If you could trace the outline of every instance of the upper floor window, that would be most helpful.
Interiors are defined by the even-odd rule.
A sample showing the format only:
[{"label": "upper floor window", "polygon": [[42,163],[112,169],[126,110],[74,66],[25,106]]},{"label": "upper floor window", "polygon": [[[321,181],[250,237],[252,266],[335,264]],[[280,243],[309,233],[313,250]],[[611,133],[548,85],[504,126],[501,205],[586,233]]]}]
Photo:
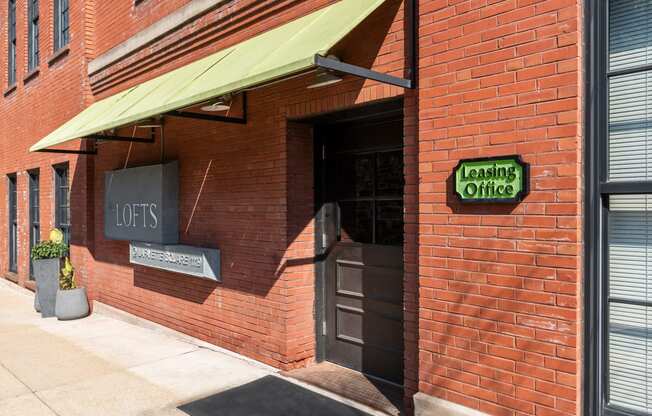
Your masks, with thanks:
[{"label": "upper floor window", "polygon": [[39,0],[28,0],[28,72],[34,70],[39,64]]},{"label": "upper floor window", "polygon": [[56,51],[66,46],[69,42],[69,11],[68,0],[54,0],[54,50]]},{"label": "upper floor window", "polygon": [[9,0],[8,3],[8,70],[8,85],[13,85],[16,81],[16,0]]}]

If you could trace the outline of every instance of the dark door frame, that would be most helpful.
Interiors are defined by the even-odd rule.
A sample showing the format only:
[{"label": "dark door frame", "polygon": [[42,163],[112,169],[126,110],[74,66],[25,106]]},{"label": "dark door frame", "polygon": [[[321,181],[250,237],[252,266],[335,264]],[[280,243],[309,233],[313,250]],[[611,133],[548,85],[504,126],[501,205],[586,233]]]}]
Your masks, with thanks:
[{"label": "dark door frame", "polygon": [[363,106],[323,115],[304,121],[313,125],[314,158],[313,163],[314,170],[315,232],[314,236],[315,266],[315,327],[316,349],[315,360],[322,363],[326,358],[326,337],[325,333],[326,317],[326,270],[325,261],[328,256],[332,241],[326,241],[324,237],[324,215],[328,214],[322,207],[325,198],[324,194],[326,177],[325,172],[325,167],[322,162],[324,155],[324,138],[319,136],[319,126],[355,121],[363,122],[373,120],[381,120],[391,118],[403,118],[403,97],[376,103],[365,104]]}]

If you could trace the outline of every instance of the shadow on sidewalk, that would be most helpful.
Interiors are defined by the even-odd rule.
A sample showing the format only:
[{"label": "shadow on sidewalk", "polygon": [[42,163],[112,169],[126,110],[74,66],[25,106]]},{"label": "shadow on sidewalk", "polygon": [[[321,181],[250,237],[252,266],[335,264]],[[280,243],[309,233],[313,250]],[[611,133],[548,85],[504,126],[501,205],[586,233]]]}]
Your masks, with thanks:
[{"label": "shadow on sidewalk", "polygon": [[178,409],[190,416],[308,416],[364,416],[368,414],[359,410],[274,376],[267,376],[253,382],[179,406]]}]

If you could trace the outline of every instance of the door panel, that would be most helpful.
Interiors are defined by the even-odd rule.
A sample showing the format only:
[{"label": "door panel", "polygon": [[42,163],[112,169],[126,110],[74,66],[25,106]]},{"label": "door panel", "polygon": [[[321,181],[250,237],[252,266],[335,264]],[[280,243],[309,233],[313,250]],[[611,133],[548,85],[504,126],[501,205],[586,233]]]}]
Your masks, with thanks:
[{"label": "door panel", "polygon": [[358,125],[330,127],[321,131],[324,158],[323,162],[324,204],[331,215],[324,216],[323,229],[337,236],[335,240],[322,238],[331,243],[325,259],[326,360],[399,384],[403,383],[403,187],[402,125],[400,119],[362,128]]}]

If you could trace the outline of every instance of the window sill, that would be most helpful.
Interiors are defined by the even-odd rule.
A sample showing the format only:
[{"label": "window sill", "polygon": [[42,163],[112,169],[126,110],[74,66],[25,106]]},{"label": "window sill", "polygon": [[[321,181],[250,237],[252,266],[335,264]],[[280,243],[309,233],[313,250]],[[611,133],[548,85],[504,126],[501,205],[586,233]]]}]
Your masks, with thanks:
[{"label": "window sill", "polygon": [[18,275],[14,272],[6,272],[4,276],[6,280],[8,280],[14,283],[18,284],[19,280]]},{"label": "window sill", "polygon": [[33,292],[35,292],[36,288],[36,282],[33,280],[28,280],[24,282],[24,287],[29,290]]},{"label": "window sill", "polygon": [[39,68],[37,67],[31,71],[26,74],[23,80],[23,84],[25,85],[34,79],[37,78],[40,72]]},{"label": "window sill", "polygon": [[17,84],[15,83],[14,83],[6,89],[3,93],[4,97],[6,97],[10,95],[15,92],[17,88]]},{"label": "window sill", "polygon": [[65,57],[69,54],[70,50],[69,46],[66,45],[55,52],[48,60],[48,66],[52,66]]}]

